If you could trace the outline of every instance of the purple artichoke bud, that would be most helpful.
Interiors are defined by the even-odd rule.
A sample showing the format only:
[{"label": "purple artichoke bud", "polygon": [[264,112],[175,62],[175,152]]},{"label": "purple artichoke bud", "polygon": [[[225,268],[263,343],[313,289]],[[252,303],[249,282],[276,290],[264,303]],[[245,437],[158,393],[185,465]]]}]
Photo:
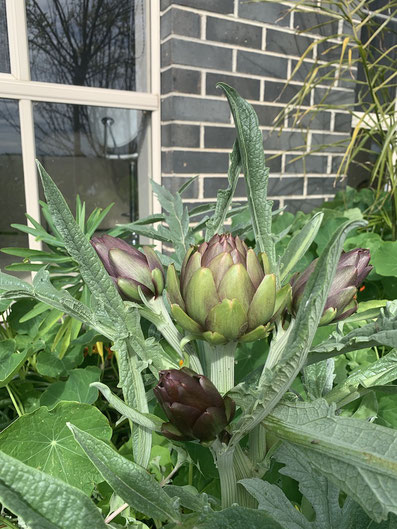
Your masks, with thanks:
[{"label": "purple artichoke bud", "polygon": [[153,391],[170,422],[162,424],[162,433],[168,438],[179,441],[196,439],[206,442],[214,440],[225,428],[233,418],[235,411],[235,402],[228,396],[223,398],[210,380],[203,375],[198,374],[186,367],[179,370],[175,369],[160,371],[160,379]]},{"label": "purple artichoke bud", "polygon": [[158,296],[162,293],[164,286],[165,279],[164,272],[162,265],[154,250],[148,246],[144,246],[142,252],[131,246],[120,238],[116,238],[105,234],[101,237],[95,237],[90,241],[101,260],[106,270],[113,280],[118,288],[119,292],[127,299],[139,302],[141,301],[138,288],[140,287],[145,295],[149,297]]},{"label": "purple artichoke bud", "polygon": [[[199,246],[190,248],[185,257],[179,279],[173,265],[168,268],[166,289],[169,297],[173,317],[187,332],[216,345],[234,341],[248,342],[267,336],[276,307],[278,311],[284,300],[278,299],[276,304],[276,282],[274,274],[266,274],[264,269],[267,261],[266,256],[262,255],[258,258],[253,249],[249,249],[240,239],[229,234],[214,235],[209,242],[204,242]],[[288,292],[284,292],[285,301],[287,302]]]},{"label": "purple artichoke bud", "polygon": [[[356,298],[357,290],[365,279],[373,267],[369,265],[370,255],[370,250],[358,248],[347,252],[343,252],[339,260],[334,278],[327,298],[322,317],[320,321],[320,325],[327,324],[345,319],[357,311],[357,303]],[[291,279],[292,293],[292,313],[296,314],[307,282],[315,267],[318,259],[316,259],[301,273],[297,274]]]}]

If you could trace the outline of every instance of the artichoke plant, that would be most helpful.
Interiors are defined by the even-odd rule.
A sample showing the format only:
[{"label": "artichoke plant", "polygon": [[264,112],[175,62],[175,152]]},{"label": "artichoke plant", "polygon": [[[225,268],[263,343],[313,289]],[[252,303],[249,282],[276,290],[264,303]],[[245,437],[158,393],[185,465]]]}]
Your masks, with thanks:
[{"label": "artichoke plant", "polygon": [[265,337],[269,330],[272,318],[279,309],[282,299],[276,299],[276,279],[274,274],[265,274],[267,260],[264,253],[258,258],[253,249],[249,249],[244,242],[230,234],[213,235],[210,241],[189,249],[184,259],[179,279],[173,265],[169,266],[167,273],[167,284],[166,288],[170,303],[173,317],[188,333],[215,345],[234,341],[249,342]]},{"label": "artichoke plant", "polygon": [[[356,297],[357,291],[373,267],[369,265],[370,257],[370,250],[358,248],[347,252],[343,252],[339,260],[336,271],[326,302],[320,323],[320,326],[345,319],[357,311],[357,302]],[[295,275],[291,280],[292,292],[292,313],[296,314],[307,282],[315,267],[318,259],[315,259],[303,272]]]},{"label": "artichoke plant", "polygon": [[164,287],[165,277],[162,265],[154,250],[148,246],[143,246],[143,252],[139,251],[120,238],[116,238],[105,234],[101,237],[96,237],[92,238],[91,243],[101,260],[105,268],[117,286],[119,291],[125,298],[133,301],[140,302],[141,298],[138,289],[141,288],[143,294],[149,297],[160,296]]},{"label": "artichoke plant", "polygon": [[186,368],[160,371],[160,379],[153,391],[170,422],[162,424],[162,432],[167,438],[175,440],[198,440],[206,442],[214,440],[225,428],[233,418],[235,411],[235,402],[229,397],[222,397],[212,382],[206,377]]}]

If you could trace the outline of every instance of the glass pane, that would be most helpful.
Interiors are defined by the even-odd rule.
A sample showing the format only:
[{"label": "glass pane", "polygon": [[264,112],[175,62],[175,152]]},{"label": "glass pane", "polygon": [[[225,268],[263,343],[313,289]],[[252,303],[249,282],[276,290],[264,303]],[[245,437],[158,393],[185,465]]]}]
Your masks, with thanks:
[{"label": "glass pane", "polygon": [[[0,180],[1,184],[0,203],[0,248],[13,246],[22,247],[28,247],[28,236],[10,227],[11,223],[26,224],[24,186],[20,136],[18,103],[12,100],[0,99]],[[10,256],[0,252],[0,267],[3,271],[6,265],[20,260],[19,258]]]},{"label": "glass pane", "polygon": [[137,91],[144,91],[148,89],[146,81],[146,55],[147,49],[144,30],[146,15],[144,8],[145,0],[70,0],[27,0],[26,3],[32,80],[57,83]]},{"label": "glass pane", "polygon": [[[34,112],[37,155],[60,188],[73,212],[77,193],[86,203],[87,211],[91,212],[95,207],[105,208],[110,202],[115,204],[100,229],[109,229],[117,223],[126,223],[138,219],[138,175],[145,157],[139,155],[142,151],[148,114],[142,111],[113,108],[47,103],[34,103]],[[147,175],[146,171],[141,173]]]},{"label": "glass pane", "polygon": [[0,0],[0,72],[5,73],[10,73],[9,47],[8,44],[7,23],[6,16],[6,9],[5,0]]}]

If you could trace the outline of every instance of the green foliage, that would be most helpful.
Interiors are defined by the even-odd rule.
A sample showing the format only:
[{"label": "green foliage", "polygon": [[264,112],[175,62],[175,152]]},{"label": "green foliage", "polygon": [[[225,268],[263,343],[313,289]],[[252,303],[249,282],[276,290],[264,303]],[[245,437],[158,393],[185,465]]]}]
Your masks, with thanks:
[{"label": "green foliage", "polygon": [[387,517],[388,511],[397,514],[397,505],[394,491],[397,486],[397,437],[394,431],[362,420],[336,416],[334,409],[329,407],[324,400],[319,399],[311,403],[282,403],[274,410],[273,414],[265,419],[265,425],[281,438],[299,446],[303,453],[310,461],[310,465],[356,501],[370,517],[379,522]]},{"label": "green foliage", "polygon": [[170,498],[155,480],[146,470],[135,463],[124,458],[106,444],[68,422],[68,426],[73,435],[88,457],[104,478],[118,495],[131,506],[150,517],[162,520],[179,521],[179,514]]},{"label": "green foliage", "polygon": [[60,402],[51,410],[46,407],[42,407],[30,414],[23,415],[0,434],[0,450],[9,455],[34,468],[39,469],[48,474],[61,479],[66,483],[78,488],[89,495],[92,491],[95,483],[98,483],[101,479],[97,471],[81,449],[77,447],[72,435],[66,426],[66,422],[72,422],[83,427],[97,438],[109,442],[112,432],[106,419],[97,408],[88,405],[71,402]]},{"label": "green foliage", "polygon": [[96,507],[84,493],[62,481],[43,472],[26,465],[4,453],[0,452],[0,495],[2,504],[20,517],[26,525],[33,529],[68,529],[72,527],[76,529],[86,529],[90,527],[97,529],[107,529],[99,511]]},{"label": "green foliage", "polygon": [[[89,242],[105,213],[97,210],[86,220],[84,206],[78,199],[75,219],[57,187],[40,165],[39,169],[49,205],[41,204],[49,231],[32,220],[34,233],[49,243],[45,253],[16,249],[14,254],[31,261],[18,265],[37,272],[32,284],[0,272],[0,418],[6,428],[0,436],[0,497],[2,504],[32,528],[96,527],[110,527],[212,529],[250,527],[284,529],[368,528],[391,529],[396,522],[397,459],[396,367],[396,302],[387,302],[397,290],[394,243],[380,230],[368,232],[364,220],[373,194],[348,190],[310,215],[273,212],[266,194],[268,176],[257,119],[253,109],[229,86],[221,84],[230,104],[238,135],[230,160],[228,188],[219,192],[217,204],[200,206],[188,212],[181,197],[193,178],[175,194],[154,185],[164,212],[112,230],[111,234],[127,236],[131,231],[166,243],[176,251],[162,260],[175,263],[178,270],[190,244],[199,242],[204,229],[207,236],[225,231],[225,221],[232,218],[232,232],[248,238],[249,244],[266,253],[281,286],[318,256],[320,260],[307,284],[297,317],[281,310],[271,319],[268,338],[238,346],[235,356],[219,347],[213,359],[194,336],[181,334],[170,319],[167,299],[142,297],[142,304],[123,301]],[[161,371],[195,363],[221,387],[228,372],[229,395],[237,405],[236,419],[212,442],[171,443],[157,433],[166,417],[155,403],[153,389]],[[362,293],[358,312],[340,323],[317,328],[341,252],[358,246],[371,248],[373,270]],[[248,206],[232,205],[233,193],[242,167],[248,191]],[[128,507],[111,521],[109,515],[125,503]],[[192,227],[191,222],[204,213],[204,218]],[[174,409],[175,422],[184,415]]]}]

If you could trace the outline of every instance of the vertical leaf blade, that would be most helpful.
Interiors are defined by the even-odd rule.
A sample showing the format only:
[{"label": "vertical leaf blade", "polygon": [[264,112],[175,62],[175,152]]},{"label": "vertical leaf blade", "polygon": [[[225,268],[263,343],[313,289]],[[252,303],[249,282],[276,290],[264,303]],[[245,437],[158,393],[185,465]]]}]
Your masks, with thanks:
[{"label": "vertical leaf blade", "polygon": [[80,446],[105,479],[122,499],[135,509],[149,516],[163,521],[170,520],[175,522],[179,521],[179,513],[175,510],[172,499],[165,492],[160,485],[145,469],[133,462],[126,459],[106,444],[68,422],[69,427]]},{"label": "vertical leaf blade", "polygon": [[240,96],[235,89],[224,83],[216,84],[223,90],[228,100],[235,124],[237,133],[238,143],[246,183],[248,200],[256,242],[261,252],[267,253],[272,271],[276,273],[276,266],[275,249],[271,231],[272,211],[272,201],[267,200],[267,189],[269,170],[265,164],[262,133],[259,128],[258,119],[253,107]]},{"label": "vertical leaf blade", "polygon": [[229,163],[228,180],[229,184],[227,189],[218,190],[215,211],[211,219],[208,220],[206,224],[206,231],[205,240],[209,241],[213,235],[217,234],[222,230],[237,184],[241,168],[241,158],[237,140],[234,144]]},{"label": "vertical leaf blade", "polygon": [[104,306],[111,319],[116,325],[120,325],[124,318],[124,307],[120,296],[117,291],[113,282],[107,273],[94,249],[76,222],[66,202],[59,189],[40,163],[38,161],[38,168],[47,200],[48,206],[56,227],[61,235],[65,244],[67,250],[71,257],[78,263],[81,274],[88,287],[97,300]]}]

